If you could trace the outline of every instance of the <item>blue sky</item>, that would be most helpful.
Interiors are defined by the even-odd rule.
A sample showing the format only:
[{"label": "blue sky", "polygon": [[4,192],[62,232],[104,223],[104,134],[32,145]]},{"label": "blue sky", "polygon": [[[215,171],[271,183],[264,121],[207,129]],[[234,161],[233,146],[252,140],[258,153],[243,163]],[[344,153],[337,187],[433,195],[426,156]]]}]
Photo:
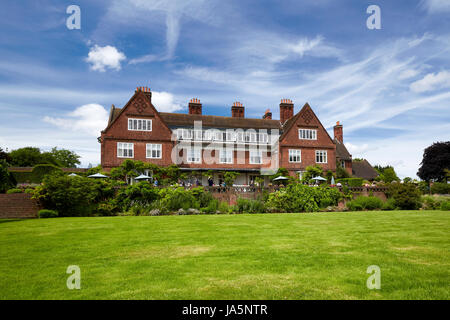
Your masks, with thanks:
[{"label": "blue sky", "polygon": [[[278,119],[278,105],[281,98],[291,98],[295,104],[295,113],[308,101],[330,133],[335,122],[340,120],[344,127],[344,140],[353,157],[365,157],[373,164],[393,164],[400,176],[415,176],[425,147],[436,141],[450,140],[450,0],[416,0],[379,1],[341,0],[232,1],[197,0],[155,1],[151,0],[67,1],[3,1],[0,13],[0,146],[9,150],[30,145],[47,149],[56,146],[74,150],[82,156],[83,165],[100,163],[100,146],[96,139],[105,125],[111,103],[121,107],[129,100],[136,86],[148,86],[153,90],[154,102],[160,111],[186,112],[188,100],[193,97],[202,99],[204,114],[229,115],[232,102],[240,101],[246,106],[246,115],[259,118],[268,107]],[[66,26],[66,8],[73,3],[81,8],[81,30],[69,30]],[[366,26],[368,5],[378,5],[381,10],[381,30],[369,30]]]}]

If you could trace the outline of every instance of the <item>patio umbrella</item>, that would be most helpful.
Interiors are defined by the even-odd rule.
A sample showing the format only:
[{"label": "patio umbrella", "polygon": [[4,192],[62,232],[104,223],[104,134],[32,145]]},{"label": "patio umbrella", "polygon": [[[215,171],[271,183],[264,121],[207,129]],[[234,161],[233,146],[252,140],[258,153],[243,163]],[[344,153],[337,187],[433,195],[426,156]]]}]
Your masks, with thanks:
[{"label": "patio umbrella", "polygon": [[320,176],[315,176],[317,177],[312,178],[312,180],[322,181],[326,181],[326,179]]},{"label": "patio umbrella", "polygon": [[74,173],[72,173],[67,176],[74,177],[78,177],[80,176]]},{"label": "patio umbrella", "polygon": [[142,174],[141,175],[135,178],[135,180],[147,180],[152,178],[146,175]]},{"label": "patio umbrella", "polygon": [[331,185],[335,185],[335,181],[334,176],[332,176],[331,181]]},{"label": "patio umbrella", "polygon": [[278,177],[273,179],[273,181],[288,180],[288,178],[281,176]]},{"label": "patio umbrella", "polygon": [[95,173],[97,174],[89,175],[88,178],[108,178],[107,176],[100,173]]}]

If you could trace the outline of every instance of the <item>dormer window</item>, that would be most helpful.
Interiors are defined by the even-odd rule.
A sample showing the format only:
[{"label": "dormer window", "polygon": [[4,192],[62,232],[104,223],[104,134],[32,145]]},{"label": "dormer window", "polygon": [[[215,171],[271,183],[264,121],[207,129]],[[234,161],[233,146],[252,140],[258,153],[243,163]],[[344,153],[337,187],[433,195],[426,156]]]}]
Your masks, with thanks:
[{"label": "dormer window", "polygon": [[128,130],[133,131],[152,131],[152,120],[144,119],[139,119],[129,118],[128,121]]}]

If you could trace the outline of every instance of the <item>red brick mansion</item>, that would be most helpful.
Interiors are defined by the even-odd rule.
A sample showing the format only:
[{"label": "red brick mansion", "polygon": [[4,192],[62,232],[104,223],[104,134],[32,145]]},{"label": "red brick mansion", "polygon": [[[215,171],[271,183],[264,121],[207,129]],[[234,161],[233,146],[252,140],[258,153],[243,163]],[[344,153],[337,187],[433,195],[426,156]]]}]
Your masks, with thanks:
[{"label": "red brick mansion", "polygon": [[215,183],[219,181],[223,172],[227,170],[241,172],[235,184],[247,184],[257,176],[272,174],[280,167],[288,169],[291,175],[301,175],[309,165],[320,165],[325,171],[330,170],[335,171],[337,161],[352,174],[352,158],[343,143],[343,128],[338,122],[334,128],[334,140],[328,133],[309,105],[305,104],[298,113],[294,114],[294,103],[288,99],[282,99],[280,105],[280,120],[273,119],[269,110],[259,119],[245,117],[245,107],[237,101],[231,107],[231,117],[223,116],[203,115],[202,105],[198,99],[190,99],[188,114],[159,112],[152,102],[152,93],[148,87],[138,87],[133,96],[123,108],[112,106],[107,127],[101,133],[101,165],[106,171],[118,166],[126,159],[139,160],[165,166],[175,163],[184,171],[188,171],[202,179],[201,171],[213,170]]}]

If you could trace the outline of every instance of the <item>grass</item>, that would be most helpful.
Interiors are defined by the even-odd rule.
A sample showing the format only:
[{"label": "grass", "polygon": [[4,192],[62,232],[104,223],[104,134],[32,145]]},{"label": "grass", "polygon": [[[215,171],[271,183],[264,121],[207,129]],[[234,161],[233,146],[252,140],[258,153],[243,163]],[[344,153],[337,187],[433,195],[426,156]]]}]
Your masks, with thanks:
[{"label": "grass", "polygon": [[[134,217],[66,218],[31,220],[0,220],[0,299],[450,299],[450,265],[449,212],[435,211],[398,211],[394,212],[359,212],[288,214]],[[367,268],[370,264],[381,267],[381,290],[370,290],[366,288]],[[81,290],[68,290],[66,285],[68,265],[78,265],[81,269]]]}]

